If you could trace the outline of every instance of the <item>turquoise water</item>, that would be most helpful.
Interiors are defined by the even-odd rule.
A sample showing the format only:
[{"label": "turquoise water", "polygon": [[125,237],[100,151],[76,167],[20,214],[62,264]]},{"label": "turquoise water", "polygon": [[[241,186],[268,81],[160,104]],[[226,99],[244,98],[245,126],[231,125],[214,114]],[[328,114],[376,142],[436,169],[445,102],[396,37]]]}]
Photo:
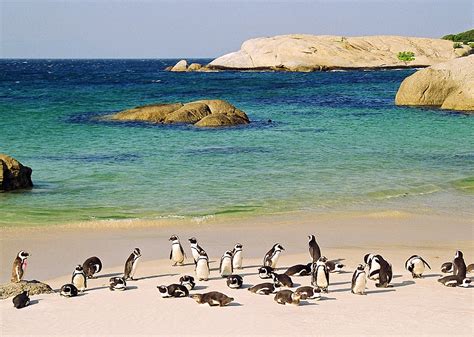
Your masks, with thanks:
[{"label": "turquoise water", "polygon": [[[234,214],[261,214],[299,210],[331,211],[335,210],[414,209],[473,214],[474,178],[474,116],[430,109],[397,107],[392,103],[399,84],[413,70],[399,71],[296,73],[227,72],[223,73],[172,73],[161,70],[177,60],[0,60],[0,151],[9,154],[32,168],[35,188],[30,191],[0,194],[0,225],[48,224],[100,219],[183,217]],[[204,98],[226,99],[247,113],[253,122],[250,126],[205,130],[189,126],[166,126],[141,123],[98,122],[96,117],[138,105],[159,102],[191,101]]]}]

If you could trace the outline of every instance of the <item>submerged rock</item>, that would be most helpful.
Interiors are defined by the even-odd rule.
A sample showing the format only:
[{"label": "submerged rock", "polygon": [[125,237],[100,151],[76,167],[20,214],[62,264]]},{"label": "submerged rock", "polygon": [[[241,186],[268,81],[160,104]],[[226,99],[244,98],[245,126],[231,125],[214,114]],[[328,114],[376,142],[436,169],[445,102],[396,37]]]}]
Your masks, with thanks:
[{"label": "submerged rock", "polygon": [[474,55],[471,55],[435,65],[425,69],[420,70],[408,77],[402,82],[396,95],[395,102],[398,105],[429,106],[436,106],[442,109],[447,109],[474,112]]},{"label": "submerged rock", "polygon": [[34,295],[52,293],[54,292],[52,288],[48,285],[39,281],[35,280],[27,281],[24,280],[16,283],[8,283],[0,285],[0,299],[4,299],[18,295],[24,291],[28,291],[30,295]]},{"label": "submerged rock", "polygon": [[5,154],[0,154],[0,191],[9,191],[11,190],[29,188],[33,186],[31,178],[32,170],[30,167],[24,166],[17,160]]},{"label": "submerged rock", "polygon": [[154,123],[161,123],[168,124],[177,123],[192,124],[199,127],[210,127],[229,126],[246,124],[250,123],[248,116],[243,112],[228,102],[223,100],[201,100],[188,103],[157,104],[141,106],[119,112],[105,118],[109,120],[128,121],[144,121]]}]

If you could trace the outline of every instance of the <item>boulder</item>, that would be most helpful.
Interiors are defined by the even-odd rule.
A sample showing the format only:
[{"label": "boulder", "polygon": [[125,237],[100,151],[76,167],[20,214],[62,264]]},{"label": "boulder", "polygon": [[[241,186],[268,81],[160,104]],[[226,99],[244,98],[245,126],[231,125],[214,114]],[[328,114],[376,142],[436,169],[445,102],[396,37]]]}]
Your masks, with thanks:
[{"label": "boulder", "polygon": [[52,293],[54,292],[52,288],[48,285],[44,283],[40,282],[36,280],[28,281],[23,280],[16,283],[8,283],[0,285],[0,299],[4,299],[15,296],[25,291],[29,291],[29,295],[34,295]]},{"label": "boulder", "polygon": [[183,72],[187,71],[187,61],[183,59],[184,60],[180,60],[176,65],[172,67],[170,71],[175,72]]},{"label": "boulder", "polygon": [[[259,70],[282,71],[299,71],[303,72],[338,69],[378,69],[416,67],[423,67],[450,60],[459,56],[450,41],[439,39],[395,36],[364,36],[360,37],[322,36],[299,34],[293,34],[252,39],[244,42],[239,51],[224,55],[212,61],[207,67],[211,69],[224,70]],[[405,62],[398,58],[398,52],[412,52],[416,55],[414,60]]]},{"label": "boulder", "polygon": [[246,113],[224,100],[201,100],[184,104],[180,103],[162,104],[158,104],[141,106],[119,112],[113,115],[107,116],[103,119],[115,121],[145,121],[153,123],[163,123],[168,124],[177,123],[192,124],[199,127],[213,127],[237,125],[250,123],[249,119]]},{"label": "boulder", "polygon": [[202,67],[202,65],[198,63],[192,63],[192,65],[191,63],[187,69],[187,71],[196,71],[201,69]]},{"label": "boulder", "polygon": [[395,102],[398,105],[427,106],[435,106],[444,109],[467,111],[474,112],[474,55],[470,55],[443,63],[440,63],[425,69],[420,70],[408,77],[402,82],[396,95]]},{"label": "boulder", "polygon": [[30,167],[24,166],[19,162],[15,159],[5,154],[0,154],[0,191],[8,191],[18,189],[31,188],[33,185],[31,178],[32,170]]}]

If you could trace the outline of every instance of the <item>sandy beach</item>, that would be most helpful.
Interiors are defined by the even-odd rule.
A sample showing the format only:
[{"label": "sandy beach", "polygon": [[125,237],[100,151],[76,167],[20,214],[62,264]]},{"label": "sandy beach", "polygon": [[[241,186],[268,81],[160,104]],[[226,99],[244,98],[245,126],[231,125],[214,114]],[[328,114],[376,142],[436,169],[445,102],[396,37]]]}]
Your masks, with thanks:
[{"label": "sandy beach", "polygon": [[[97,279],[90,280],[87,291],[82,295],[68,300],[55,294],[32,296],[32,305],[22,310],[14,309],[10,299],[0,301],[2,335],[236,335],[314,335],[319,336],[342,335],[473,335],[474,288],[446,288],[436,281],[441,275],[439,268],[443,262],[452,260],[455,250],[462,249],[467,264],[473,261],[473,220],[439,215],[419,215],[393,211],[361,214],[317,215],[309,213],[294,213],[246,219],[209,219],[200,223],[178,223],[155,226],[149,222],[111,224],[108,228],[98,229],[97,224],[41,229],[35,228],[16,231],[2,228],[1,282],[8,281],[12,259],[19,249],[26,249],[32,254],[25,279],[44,280],[55,289],[68,282],[74,266],[90,256],[97,255],[103,260],[104,268]],[[244,269],[236,272],[244,277],[244,287],[263,282],[256,273],[264,254],[275,242],[280,242],[286,249],[279,262],[279,270],[283,271],[291,265],[308,262],[307,234],[316,234],[323,254],[330,259],[337,259],[346,265],[342,274],[331,274],[330,292],[319,301],[305,301],[298,307],[277,305],[271,296],[254,295],[245,289],[230,290],[218,273],[219,257],[239,241],[244,245]],[[190,298],[162,299],[155,286],[176,283],[182,274],[194,275],[189,245],[186,239],[195,235],[211,257],[211,280],[198,283],[193,293],[217,290],[236,299],[229,307],[217,308],[197,304]],[[357,264],[362,262],[363,255],[370,252],[380,253],[394,266],[393,288],[376,288],[374,282],[369,281],[366,297],[350,294],[351,275]],[[136,275],[139,280],[128,282],[129,290],[121,293],[108,291],[108,278],[123,273],[123,263],[134,247],[141,247],[143,258]],[[414,280],[404,268],[404,261],[414,253],[423,256],[432,266],[423,279]],[[186,266],[173,267],[167,258],[170,246],[168,239],[171,234],[179,235],[188,257]],[[309,285],[311,277],[293,277],[295,285]]]}]

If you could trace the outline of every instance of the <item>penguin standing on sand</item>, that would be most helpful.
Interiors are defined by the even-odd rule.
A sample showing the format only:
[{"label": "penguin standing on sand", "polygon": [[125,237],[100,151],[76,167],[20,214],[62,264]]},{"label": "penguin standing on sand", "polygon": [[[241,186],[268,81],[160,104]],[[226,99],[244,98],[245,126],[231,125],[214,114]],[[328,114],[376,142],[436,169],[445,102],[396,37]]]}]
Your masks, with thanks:
[{"label": "penguin standing on sand", "polygon": [[363,264],[359,264],[354,272],[352,278],[351,287],[351,291],[354,295],[355,294],[365,295],[365,290],[367,281],[366,276],[365,268]]},{"label": "penguin standing on sand", "polygon": [[226,277],[232,274],[233,272],[232,253],[231,251],[226,251],[222,257],[221,257],[219,270],[221,277]]},{"label": "penguin standing on sand", "polygon": [[243,248],[242,244],[238,243],[234,246],[234,248],[232,252],[232,263],[233,269],[242,269],[242,259],[243,261],[242,252],[242,248]]},{"label": "penguin standing on sand", "polygon": [[13,304],[16,309],[20,309],[25,307],[29,305],[30,303],[29,292],[27,291],[23,291],[23,292],[15,296],[12,300]]},{"label": "penguin standing on sand", "polygon": [[286,250],[278,243],[277,243],[273,245],[273,246],[265,255],[263,261],[263,265],[265,266],[269,266],[276,269],[276,265],[278,261],[281,251]]},{"label": "penguin standing on sand", "polygon": [[195,267],[196,276],[199,281],[207,281],[209,278],[210,271],[209,266],[209,262],[207,254],[205,252],[199,256],[196,263],[196,269]]},{"label": "penguin standing on sand", "polygon": [[326,257],[322,256],[318,260],[314,265],[313,267],[313,271],[311,285],[320,288],[322,293],[323,292],[328,293],[329,279],[329,271],[326,265],[326,261],[327,261]]},{"label": "penguin standing on sand", "polygon": [[[452,275],[445,276],[437,281],[449,287],[454,287],[459,286],[468,287],[471,282],[470,278],[466,278],[467,268],[463,257],[463,253],[460,251],[456,251],[455,257],[450,267],[453,273]],[[443,266],[447,264],[446,262]]]},{"label": "penguin standing on sand", "polygon": [[96,274],[100,272],[102,268],[102,263],[100,259],[98,257],[94,256],[87,259],[83,264],[84,273],[86,274],[87,278],[94,278],[94,274]]},{"label": "penguin standing on sand", "polygon": [[460,251],[456,251],[454,260],[453,261],[453,274],[457,276],[462,279],[466,278],[467,270],[467,268],[463,257],[463,253]]},{"label": "penguin standing on sand", "polygon": [[378,283],[376,283],[376,287],[389,287],[389,283],[391,282],[393,275],[392,267],[390,263],[384,259],[381,255],[375,255],[371,260],[371,264],[377,266],[379,266],[378,273],[377,277]]},{"label": "penguin standing on sand", "polygon": [[87,278],[84,272],[82,265],[77,265],[72,275],[72,279],[71,283],[81,292],[83,292],[87,287]]},{"label": "penguin standing on sand", "polygon": [[206,255],[207,258],[207,254],[205,251],[198,243],[196,238],[194,237],[191,238],[187,240],[190,242],[191,250],[194,261],[195,265],[196,264],[201,254],[202,255]]},{"label": "penguin standing on sand", "polygon": [[410,272],[411,272],[413,278],[421,278],[423,273],[425,269],[425,266],[431,269],[429,265],[421,256],[417,255],[412,255],[405,263],[405,269]]},{"label": "penguin standing on sand", "polygon": [[13,263],[12,270],[11,282],[16,283],[21,281],[24,275],[26,269],[27,263],[27,259],[29,255],[30,254],[24,251],[20,251],[17,255]]},{"label": "penguin standing on sand", "polygon": [[127,280],[134,280],[133,276],[134,277],[139,260],[141,257],[141,252],[139,248],[135,248],[133,252],[131,254],[126,261],[124,271],[124,278]]},{"label": "penguin standing on sand", "polygon": [[320,248],[316,241],[315,236],[316,235],[310,235],[309,237],[308,235],[309,241],[309,253],[313,263],[317,262],[320,257],[321,257],[321,253]]},{"label": "penguin standing on sand", "polygon": [[178,236],[174,235],[172,235],[169,239],[172,243],[170,254],[170,258],[173,262],[173,266],[179,265],[183,265],[186,256],[183,249],[182,245],[180,243]]}]

